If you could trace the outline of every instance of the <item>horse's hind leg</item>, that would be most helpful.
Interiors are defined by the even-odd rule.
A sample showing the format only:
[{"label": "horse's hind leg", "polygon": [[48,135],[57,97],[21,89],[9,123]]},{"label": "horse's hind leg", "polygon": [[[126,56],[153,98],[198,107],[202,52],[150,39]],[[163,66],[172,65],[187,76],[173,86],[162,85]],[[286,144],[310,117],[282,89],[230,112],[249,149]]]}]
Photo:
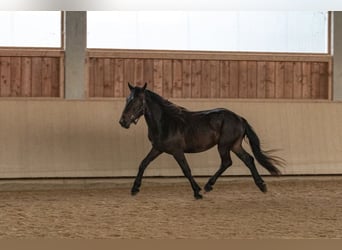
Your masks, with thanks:
[{"label": "horse's hind leg", "polygon": [[179,153],[174,155],[173,155],[177,162],[181,168],[185,176],[186,176],[190,183],[194,192],[194,197],[197,199],[201,199],[202,197],[203,196],[199,193],[201,189],[194,179],[191,173],[191,170],[189,166],[185,157],[184,153]]},{"label": "horse's hind leg", "polygon": [[257,185],[262,192],[266,193],[267,191],[267,187],[265,183],[259,174],[257,170],[254,162],[254,158],[248,153],[243,149],[241,145],[237,146],[239,147],[235,147],[234,146],[233,151],[245,164],[250,170],[252,174],[255,184]]},{"label": "horse's hind leg", "polygon": [[232,161],[231,158],[230,153],[227,147],[218,146],[218,150],[221,158],[221,164],[218,170],[208,181],[204,188],[207,193],[213,189],[212,186],[216,183],[217,179],[221,176],[226,169],[232,165]]}]

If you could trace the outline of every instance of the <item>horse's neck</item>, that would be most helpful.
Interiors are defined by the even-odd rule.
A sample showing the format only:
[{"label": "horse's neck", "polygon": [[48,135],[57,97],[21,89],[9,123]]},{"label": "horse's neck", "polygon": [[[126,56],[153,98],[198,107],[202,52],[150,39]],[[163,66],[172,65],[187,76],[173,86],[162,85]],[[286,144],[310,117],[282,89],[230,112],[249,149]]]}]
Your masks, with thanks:
[{"label": "horse's neck", "polygon": [[152,129],[157,132],[158,131],[160,131],[161,122],[162,118],[163,111],[161,105],[151,100],[146,100],[145,119],[147,124],[150,129]]}]

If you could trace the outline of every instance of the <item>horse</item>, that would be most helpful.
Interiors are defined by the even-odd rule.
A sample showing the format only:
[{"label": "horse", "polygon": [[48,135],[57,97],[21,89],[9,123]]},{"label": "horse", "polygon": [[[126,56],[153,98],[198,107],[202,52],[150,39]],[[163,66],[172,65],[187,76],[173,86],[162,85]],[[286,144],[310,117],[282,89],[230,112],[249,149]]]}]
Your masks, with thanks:
[{"label": "horse", "polygon": [[132,123],[137,124],[140,117],[144,116],[146,122],[148,127],[148,138],[152,145],[152,148],[140,164],[138,170],[133,186],[131,190],[131,195],[136,195],[140,190],[143,174],[148,165],[162,153],[166,153],[172,155],[179,165],[186,178],[189,180],[196,199],[200,199],[203,197],[200,193],[201,189],[195,180],[185,156],[185,153],[196,153],[205,151],[217,145],[218,152],[221,159],[221,163],[216,173],[210,177],[204,188],[206,192],[210,192],[217,180],[227,168],[232,165],[232,161],[230,151],[236,154],[249,169],[256,185],[262,192],[267,193],[267,186],[258,172],[254,162],[254,158],[242,147],[242,143],[245,137],[247,137],[253,154],[258,162],[262,166],[272,175],[278,176],[282,174],[277,167],[283,165],[283,159],[270,155],[270,151],[263,151],[260,146],[260,139],[246,119],[225,108],[217,108],[209,110],[199,111],[191,111],[183,107],[177,105],[164,98],[152,91],[147,89],[147,82],[141,87],[133,86],[128,82],[130,93],[126,100],[126,104],[123,110],[119,122],[122,127],[128,129]]}]

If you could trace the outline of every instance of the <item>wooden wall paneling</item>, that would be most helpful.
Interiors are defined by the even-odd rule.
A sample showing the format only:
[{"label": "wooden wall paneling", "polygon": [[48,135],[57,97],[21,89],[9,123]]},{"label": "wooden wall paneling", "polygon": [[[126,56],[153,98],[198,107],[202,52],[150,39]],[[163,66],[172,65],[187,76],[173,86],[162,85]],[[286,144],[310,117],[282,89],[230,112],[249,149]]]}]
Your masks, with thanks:
[{"label": "wooden wall paneling", "polygon": [[90,58],[87,60],[88,66],[88,97],[94,97],[95,95],[95,71],[96,65],[95,63],[97,59],[95,58]]},{"label": "wooden wall paneling", "polygon": [[202,70],[201,72],[202,76],[200,84],[201,92],[200,97],[203,98],[209,98],[210,96],[210,61],[206,60],[203,60],[202,63]]},{"label": "wooden wall paneling", "polygon": [[[97,83],[98,91],[93,96],[102,97],[120,97],[127,96],[128,92],[126,85],[128,81],[135,85],[141,86],[147,81],[150,89],[167,98],[173,97],[178,98],[273,98],[301,99],[303,98],[326,99],[330,97],[329,72],[329,57],[324,56],[308,55],[279,55],[253,54],[249,57],[242,53],[225,54],[220,60],[218,53],[182,53],[174,53],[139,51],[134,54],[129,51],[121,51],[116,54],[109,50],[105,50],[102,55],[100,51],[89,54],[97,57],[96,61],[90,60],[95,66],[91,68],[92,63],[89,63],[90,76],[95,77],[95,91]],[[115,63],[110,68],[110,74],[114,74],[114,88],[118,87],[111,96],[107,90],[110,88],[107,62],[109,59],[113,61],[122,60],[122,66]],[[124,68],[119,70],[123,75],[121,81],[116,78],[117,67]],[[101,75],[101,63],[105,69]],[[100,88],[102,83],[102,90],[102,94]]]},{"label": "wooden wall paneling", "polygon": [[266,62],[264,61],[258,61],[257,64],[257,75],[256,79],[257,83],[257,87],[256,98],[266,98]]},{"label": "wooden wall paneling", "polygon": [[143,86],[144,82],[144,77],[143,73],[144,67],[143,69],[144,60],[142,59],[135,59],[134,79],[135,85],[139,86]]},{"label": "wooden wall paneling", "polygon": [[11,82],[10,80],[11,92],[11,96],[14,97],[20,97],[21,95],[21,57],[13,57],[12,56],[10,66],[11,64],[10,76]]},{"label": "wooden wall paneling", "polygon": [[221,83],[220,80],[221,80],[220,75],[220,65],[219,61],[215,60],[211,60],[213,61],[210,61],[210,98],[220,98]]},{"label": "wooden wall paneling", "polygon": [[173,82],[172,87],[172,97],[177,98],[181,98],[182,96],[183,87],[182,84],[183,84],[182,79],[182,60],[173,60],[173,74],[172,78]]},{"label": "wooden wall paneling", "polygon": [[232,98],[238,98],[239,96],[239,62],[237,61],[230,61],[229,66],[229,97]]},{"label": "wooden wall paneling", "polygon": [[220,73],[219,71],[220,77],[220,85],[219,98],[229,98],[229,93],[230,83],[229,78],[230,80],[229,73],[229,61],[225,60],[221,61],[220,60],[219,66],[220,64]]},{"label": "wooden wall paneling", "polygon": [[157,94],[162,95],[163,93],[163,60],[162,60],[157,59],[153,60],[153,84],[152,88]]},{"label": "wooden wall paneling", "polygon": [[153,91],[154,90],[153,87],[153,60],[151,59],[145,59],[143,65],[143,71],[144,79],[144,83],[147,82],[148,86],[149,89]]},{"label": "wooden wall paneling", "polygon": [[317,62],[313,62],[311,65],[311,86],[312,84],[311,93],[311,97],[314,99],[320,99],[320,74],[319,63]]},{"label": "wooden wall paneling", "polygon": [[164,60],[163,63],[163,95],[165,98],[169,98],[172,97],[173,79],[172,80],[173,74],[172,75],[173,70],[173,67],[172,60]]},{"label": "wooden wall paneling", "polygon": [[285,75],[284,62],[276,62],[276,67],[275,80],[276,84],[275,89],[275,97],[278,98],[284,98],[284,81]]},{"label": "wooden wall paneling", "polygon": [[22,66],[21,73],[22,77],[21,88],[21,94],[23,97],[27,97],[32,95],[32,87],[31,89],[32,81],[32,58],[30,57],[23,57],[22,60]]},{"label": "wooden wall paneling", "polygon": [[256,61],[248,61],[247,64],[247,97],[250,98],[256,98],[257,96],[257,65]]},{"label": "wooden wall paneling", "polygon": [[328,68],[328,63],[319,63],[319,73],[320,81],[319,79],[320,85],[320,97],[323,99],[328,99],[329,97],[329,85]]},{"label": "wooden wall paneling", "polygon": [[302,97],[303,99],[307,99],[311,98],[311,92],[312,94],[311,87],[311,63],[309,62],[303,62],[302,66],[303,82]]},{"label": "wooden wall paneling", "polygon": [[285,62],[284,69],[284,98],[288,98],[289,99],[293,98],[294,80],[294,66],[293,62]]},{"label": "wooden wall paneling", "polygon": [[135,60],[133,59],[124,59],[124,71],[123,90],[123,96],[126,97],[129,95],[130,91],[128,87],[128,83],[132,84],[133,86],[136,84],[135,81]]},{"label": "wooden wall paneling", "polygon": [[54,60],[54,64],[53,62],[51,67],[52,75],[51,97],[64,97],[64,76],[63,71],[64,73],[64,61],[62,57],[60,58],[53,58]]},{"label": "wooden wall paneling", "polygon": [[53,58],[49,57],[43,57],[42,60],[42,92],[41,96],[46,97],[51,97],[52,91],[52,70]]},{"label": "wooden wall paneling", "polygon": [[248,96],[248,62],[246,61],[239,61],[239,80],[238,97],[241,98],[247,98]]},{"label": "wooden wall paneling", "polygon": [[95,67],[94,88],[94,97],[103,97],[104,91],[104,84],[103,86],[104,78],[104,59],[102,58],[96,58],[95,61]]},{"label": "wooden wall paneling", "polygon": [[108,58],[104,58],[103,61],[103,97],[113,97],[115,96],[114,91],[114,83],[116,86],[116,82],[114,82],[114,74],[116,67],[113,67],[112,69],[112,59]]},{"label": "wooden wall paneling", "polygon": [[125,67],[125,63],[123,59],[113,59],[111,60],[112,64],[112,73],[110,76],[111,81],[113,82],[114,96],[115,97],[125,97],[125,90],[126,88],[129,92],[128,84],[124,82],[124,78],[125,72],[124,73]]},{"label": "wooden wall paneling", "polygon": [[298,99],[302,98],[303,81],[302,68],[302,62],[294,62],[293,69],[293,98]]},{"label": "wooden wall paneling", "polygon": [[193,60],[191,66],[191,98],[200,98],[201,96],[201,90],[202,72],[202,64],[201,60]]},{"label": "wooden wall paneling", "polygon": [[191,75],[192,77],[191,70],[191,60],[183,60],[182,63],[182,97],[185,98],[190,98],[191,96]]},{"label": "wooden wall paneling", "polygon": [[42,57],[33,57],[32,60],[32,86],[31,84],[32,92],[32,96],[35,97],[41,97],[42,95],[42,61],[43,63]]},{"label": "wooden wall paneling", "polygon": [[275,78],[276,66],[275,68],[276,63],[272,61],[267,61],[269,62],[266,62],[265,68],[266,94],[266,98],[275,98],[276,94],[275,95],[276,85],[276,76]]},{"label": "wooden wall paneling", "polygon": [[11,66],[10,68],[11,58],[9,57],[0,57],[0,73],[1,71],[0,85],[1,97],[7,97],[11,96],[11,84],[10,86],[11,80]]}]

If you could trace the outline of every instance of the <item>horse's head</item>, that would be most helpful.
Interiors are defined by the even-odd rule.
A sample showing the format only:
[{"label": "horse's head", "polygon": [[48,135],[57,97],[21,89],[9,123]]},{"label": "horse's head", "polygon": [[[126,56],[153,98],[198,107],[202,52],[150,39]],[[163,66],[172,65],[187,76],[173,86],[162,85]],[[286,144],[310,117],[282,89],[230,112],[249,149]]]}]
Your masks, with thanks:
[{"label": "horse's head", "polygon": [[128,82],[128,86],[131,92],[127,98],[125,107],[122,114],[119,122],[121,126],[128,129],[130,127],[131,123],[137,124],[138,121],[140,117],[144,114],[145,106],[145,91],[147,84],[147,83],[142,87],[134,87],[129,83]]}]

